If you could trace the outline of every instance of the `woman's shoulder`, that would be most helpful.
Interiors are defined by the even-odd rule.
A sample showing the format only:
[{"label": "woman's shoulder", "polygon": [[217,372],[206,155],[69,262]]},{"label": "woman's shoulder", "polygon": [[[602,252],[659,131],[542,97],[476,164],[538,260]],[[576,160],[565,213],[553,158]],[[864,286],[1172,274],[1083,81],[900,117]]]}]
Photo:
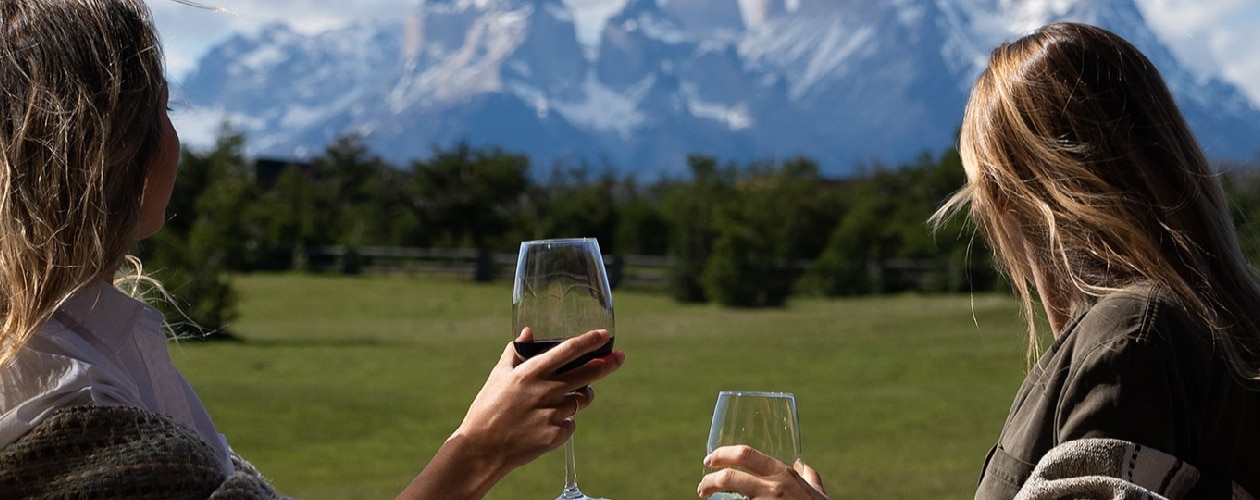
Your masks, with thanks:
[{"label": "woman's shoulder", "polygon": [[45,322],[15,354],[10,363],[3,367],[5,381],[0,382],[0,390],[7,393],[15,391],[27,393],[32,396],[48,392],[58,392],[99,390],[98,398],[87,402],[139,405],[138,397],[126,363],[118,351],[93,337],[76,331],[54,317]]},{"label": "woman's shoulder", "polygon": [[1208,357],[1212,353],[1210,335],[1204,322],[1188,311],[1171,291],[1162,285],[1148,282],[1141,282],[1100,297],[1066,328],[1063,336],[1066,350],[1073,353],[1074,358],[1106,356],[1135,355],[1162,357],[1175,354],[1179,357],[1201,354]]},{"label": "woman's shoulder", "polygon": [[252,465],[233,453],[234,470],[229,473],[222,468],[215,449],[193,429],[171,417],[132,406],[73,405],[58,409],[15,442],[0,447],[0,498],[48,498],[79,497],[106,498],[244,498],[262,500],[283,499]]},{"label": "woman's shoulder", "polygon": [[79,404],[126,405],[141,406],[142,402],[135,383],[110,355],[92,342],[69,329],[55,319],[51,319],[39,328],[33,337],[20,348],[0,372],[0,446],[12,442],[48,417],[59,408]]},{"label": "woman's shoulder", "polygon": [[195,492],[202,498],[208,497],[224,479],[213,449],[192,430],[170,418],[133,407],[116,406],[75,405],[58,409],[16,441],[0,448],[0,491],[7,497],[57,496],[70,492],[98,494],[102,498],[125,494],[181,495]]},{"label": "woman's shoulder", "polygon": [[1185,327],[1200,323],[1181,304],[1174,294],[1164,286],[1148,282],[1141,282],[1102,296],[1084,310],[1078,321],[1070,325],[1066,334],[1073,336],[1076,343],[1091,343],[1103,341],[1128,339],[1139,340],[1166,340],[1162,334],[1170,326]]}]

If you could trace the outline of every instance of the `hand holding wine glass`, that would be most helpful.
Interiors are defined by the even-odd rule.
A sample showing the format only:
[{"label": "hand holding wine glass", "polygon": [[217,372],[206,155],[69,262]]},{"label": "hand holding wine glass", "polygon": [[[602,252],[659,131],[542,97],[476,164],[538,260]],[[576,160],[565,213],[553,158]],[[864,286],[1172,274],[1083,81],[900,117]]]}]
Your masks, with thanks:
[{"label": "hand holding wine glass", "polygon": [[[575,337],[544,354],[525,360],[518,357],[513,343],[508,343],[459,427],[443,444],[431,461],[398,498],[403,499],[422,499],[435,498],[468,499],[482,498],[492,486],[514,469],[567,442],[575,428],[572,416],[579,410],[589,405],[593,394],[582,389],[617,370],[624,361],[623,353],[615,352],[561,374],[559,369],[607,342],[610,337],[608,331],[598,330]],[[526,341],[531,339],[532,332],[526,331],[515,340]]]},{"label": "hand holding wine glass", "polygon": [[[612,355],[614,322],[611,292],[598,242],[589,238],[528,241],[521,243],[513,289],[513,330],[522,334],[514,343],[516,352],[524,360],[572,343],[565,340],[592,330],[606,332],[605,342],[601,345],[590,346],[587,353],[556,369],[556,375],[561,376],[587,369],[588,362]],[[566,443],[566,466],[565,485],[558,499],[571,500],[590,499],[577,486],[574,446],[571,436]],[[575,414],[580,407],[580,398],[594,395],[588,387],[573,393]]]},{"label": "hand holding wine glass", "polygon": [[708,473],[702,479],[697,490],[698,496],[712,500],[750,500],[775,499],[825,500],[827,496],[818,473],[800,460],[800,435],[794,395],[789,393],[734,391],[722,391],[715,406],[704,465]]},{"label": "hand holding wine glass", "polygon": [[563,444],[575,429],[571,419],[575,413],[591,403],[594,394],[581,390],[618,368],[624,358],[618,352],[558,375],[558,369],[608,341],[609,333],[600,329],[576,337],[544,354],[522,361],[517,357],[513,346],[508,346],[471,406],[460,427],[462,431],[497,441],[495,447],[503,460],[514,466],[522,465]]}]

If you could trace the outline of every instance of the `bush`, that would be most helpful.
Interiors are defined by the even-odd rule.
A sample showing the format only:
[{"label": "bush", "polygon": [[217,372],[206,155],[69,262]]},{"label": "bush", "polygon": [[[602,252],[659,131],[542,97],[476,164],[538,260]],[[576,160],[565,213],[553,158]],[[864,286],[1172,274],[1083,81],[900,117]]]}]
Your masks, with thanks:
[{"label": "bush", "polygon": [[761,234],[744,220],[749,215],[735,210],[748,210],[746,204],[728,212],[721,220],[719,235],[702,275],[707,296],[721,305],[737,307],[775,307],[784,305],[791,293],[796,274],[788,265],[775,238]]}]

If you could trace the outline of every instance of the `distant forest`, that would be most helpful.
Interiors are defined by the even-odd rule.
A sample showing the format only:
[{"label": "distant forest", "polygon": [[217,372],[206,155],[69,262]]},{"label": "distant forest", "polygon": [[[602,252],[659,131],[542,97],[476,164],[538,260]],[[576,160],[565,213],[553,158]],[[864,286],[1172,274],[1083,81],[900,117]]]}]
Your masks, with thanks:
[{"label": "distant forest", "polygon": [[[533,166],[528,157],[494,148],[461,144],[435,149],[429,158],[395,166],[380,159],[356,135],[342,136],[309,162],[297,163],[249,158],[244,154],[245,136],[226,128],[209,151],[184,150],[165,229],[135,249],[148,270],[172,292],[178,304],[166,304],[168,318],[184,317],[203,330],[221,329],[236,315],[229,275],[264,270],[316,270],[314,250],[334,246],[345,250],[336,272],[362,273],[366,260],[356,258],[356,249],[375,247],[476,249],[478,257],[474,279],[489,280],[512,271],[493,268],[489,255],[515,252],[521,240],[566,237],[596,237],[607,256],[650,255],[668,257],[667,291],[679,302],[713,302],[732,307],[780,307],[793,295],[837,296],[913,292],[958,292],[1006,289],[983,242],[962,219],[933,234],[924,222],[944,199],[964,184],[964,175],[957,151],[922,155],[906,165],[867,165],[851,178],[827,179],[811,159],[802,157],[735,164],[707,156],[690,156],[687,177],[642,180],[585,164]],[[1255,263],[1260,259],[1260,190],[1260,174],[1244,165],[1220,165],[1243,243]]]}]

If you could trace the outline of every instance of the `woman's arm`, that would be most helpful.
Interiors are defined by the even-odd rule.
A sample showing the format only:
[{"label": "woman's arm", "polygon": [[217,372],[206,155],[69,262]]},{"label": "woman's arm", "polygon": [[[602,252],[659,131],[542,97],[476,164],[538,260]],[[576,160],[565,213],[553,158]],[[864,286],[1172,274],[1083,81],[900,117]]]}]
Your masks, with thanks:
[{"label": "woman's arm", "polygon": [[[595,359],[580,367],[557,375],[558,368],[603,345],[611,337],[608,331],[595,330],[569,340],[548,352],[522,362],[510,342],[470,407],[462,423],[440,448],[428,465],[397,498],[410,500],[430,499],[457,500],[482,498],[496,483],[514,469],[563,444],[574,432],[573,414],[592,403],[594,392],[588,385],[617,370],[624,363],[624,354],[620,351]],[[532,333],[526,328],[517,341],[532,341]]]}]

